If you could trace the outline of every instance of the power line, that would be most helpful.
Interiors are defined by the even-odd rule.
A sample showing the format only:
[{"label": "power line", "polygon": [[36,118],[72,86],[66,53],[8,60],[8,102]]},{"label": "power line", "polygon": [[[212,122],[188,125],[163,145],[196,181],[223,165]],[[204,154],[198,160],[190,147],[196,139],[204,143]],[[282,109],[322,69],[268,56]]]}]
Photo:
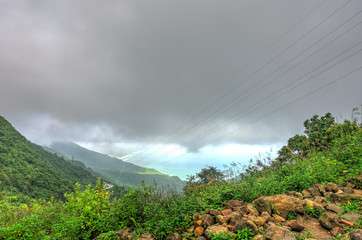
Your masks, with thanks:
[{"label": "power line", "polygon": [[[225,109],[225,105],[226,107],[230,102],[219,108],[216,112],[217,114],[220,110],[224,110],[217,116],[219,116],[229,110],[236,105],[262,88],[268,85],[272,82],[276,80],[283,75],[315,54],[331,44],[331,43],[335,41],[362,23],[362,21],[360,21],[360,22],[354,25],[350,28],[345,31],[341,34],[340,34],[325,45],[312,53],[276,77],[260,88],[256,90],[232,105],[231,107]],[[248,91],[258,85],[264,80],[288,64],[299,56],[301,55],[321,41],[323,39],[330,35],[330,34],[334,32],[346,23],[361,13],[361,11],[359,11],[351,17],[345,21],[337,27],[315,42],[312,45],[305,49],[286,63],[284,64],[276,70],[269,74],[258,82],[252,87],[242,93],[244,93]],[[175,138],[174,140],[177,140],[186,135],[187,135],[187,133],[183,133]],[[199,123],[189,128],[189,130],[191,130],[195,128],[204,122],[199,122]],[[232,102],[242,96],[243,95],[239,95],[236,99],[235,97]],[[205,121],[211,119],[209,118],[214,116],[210,115]],[[344,53],[344,52],[334,58],[332,59],[334,59]],[[214,129],[219,127],[215,127],[211,129]],[[321,66],[324,64],[320,65]],[[208,132],[211,130],[207,131]]]},{"label": "power line", "polygon": [[[247,123],[228,133],[221,136],[208,143],[211,143],[215,142],[218,140],[234,133],[238,131],[239,131],[247,126],[255,123],[279,111],[291,105],[296,103],[313,94],[337,82],[356,72],[361,71],[362,67],[360,67],[356,69],[332,81],[312,91],[305,95],[304,95],[289,103],[280,107],[273,111],[254,120]],[[170,161],[172,161],[179,158],[183,156],[184,155],[182,155],[169,160]]]},{"label": "power line", "polygon": [[[352,1],[348,0],[334,11],[331,13],[319,23],[305,33],[294,41],[287,47],[282,51],[267,62],[260,67],[245,79],[237,84],[236,86],[225,93],[219,98],[208,106],[206,107],[208,108],[214,104],[218,102],[239,87],[248,80],[250,79],[257,73],[276,59],[283,54],[293,46],[325,22],[331,17]],[[176,136],[176,138],[172,139],[166,143],[164,144],[166,145],[171,143],[176,140],[180,138],[180,136]],[[204,110],[197,114],[197,116],[204,112],[205,108]],[[162,146],[161,149],[158,149],[153,152],[156,152],[159,150],[162,150]],[[182,137],[186,134],[182,133],[181,135]],[[190,129],[189,129],[185,131],[190,131]]]},{"label": "power line", "polygon": [[[299,25],[306,19],[316,10],[326,2],[328,0],[325,0],[321,2],[304,16],[298,23],[294,25],[290,28],[283,34],[262,51],[255,57],[245,65],[225,83],[225,82],[221,83],[218,87],[216,87],[214,91],[207,97],[202,105],[207,102],[209,104],[202,110],[190,118],[185,122],[175,129],[169,134],[168,133],[169,136],[164,137],[162,141],[166,140],[175,133],[183,128],[189,122],[190,122],[199,116],[206,111],[212,106],[224,98],[228,94],[224,94],[222,97],[211,103],[209,103],[208,99],[209,99],[217,93],[219,93],[220,88],[224,87],[232,82],[232,80],[236,78],[239,74],[252,64],[257,59],[263,55],[275,45],[283,38]],[[163,147],[155,147],[157,148],[152,151],[156,151]],[[234,88],[233,86],[229,89],[230,93]],[[348,3],[347,1],[346,4]]]},{"label": "power line", "polygon": [[[263,105],[256,108],[242,115],[241,114],[245,112],[247,110],[263,102],[270,97],[283,90],[295,83],[306,76],[330,62],[354,48],[362,43],[362,41],[358,42],[358,43],[339,54],[326,62],[313,69],[307,73],[292,82],[273,93],[264,98],[256,103],[252,105],[235,115],[231,117],[228,121],[224,122],[223,126],[224,125],[237,120],[244,116],[249,114],[263,107]],[[290,91],[302,85],[311,80],[330,69],[331,69],[340,63],[345,61],[355,55],[362,51],[362,49],[359,49],[359,50],[342,59],[316,74],[303,81],[297,85],[288,90],[289,91]],[[201,139],[201,138],[211,134],[216,131],[214,130],[222,127],[216,126],[201,134],[195,137],[190,141],[189,141],[184,145],[189,145]],[[273,98],[268,100],[269,105],[273,100],[274,100],[286,94],[287,93],[283,93]],[[168,154],[172,153],[173,152],[168,152]]]}]

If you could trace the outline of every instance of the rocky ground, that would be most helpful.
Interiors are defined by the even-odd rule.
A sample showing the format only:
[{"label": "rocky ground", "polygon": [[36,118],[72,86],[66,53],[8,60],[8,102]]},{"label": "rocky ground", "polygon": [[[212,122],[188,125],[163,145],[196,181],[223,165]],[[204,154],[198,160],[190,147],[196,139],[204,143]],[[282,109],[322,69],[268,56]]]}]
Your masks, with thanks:
[{"label": "rocky ground", "polygon": [[[301,192],[291,192],[281,195],[260,197],[251,204],[245,204],[241,201],[233,200],[229,201],[222,210],[218,210],[212,209],[205,213],[199,213],[192,216],[193,225],[182,234],[174,233],[169,235],[164,239],[171,240],[195,239],[199,240],[214,239],[233,239],[237,237],[238,230],[249,229],[248,231],[253,233],[253,238],[257,240],[267,239],[268,240],[321,239],[331,239],[358,240],[362,239],[362,230],[358,229],[350,230],[360,226],[362,215],[361,207],[362,189],[356,189],[354,184],[350,183],[337,185],[332,183],[325,184],[327,185],[316,184]],[[126,228],[116,231],[116,235],[121,239],[134,239],[134,234]],[[353,204],[357,207],[357,211],[346,211],[341,208],[344,204]],[[138,240],[150,240],[154,239],[151,234],[143,234]],[[221,238],[214,235],[223,235],[229,237]]]}]

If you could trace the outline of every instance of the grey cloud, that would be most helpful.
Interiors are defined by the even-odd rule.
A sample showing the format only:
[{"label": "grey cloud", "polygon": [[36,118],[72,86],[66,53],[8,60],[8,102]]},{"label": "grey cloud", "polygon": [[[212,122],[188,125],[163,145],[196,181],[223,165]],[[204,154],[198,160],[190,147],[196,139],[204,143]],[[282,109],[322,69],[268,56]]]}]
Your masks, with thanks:
[{"label": "grey cloud", "polygon": [[[41,119],[36,127],[50,138],[62,137],[82,141],[127,141],[138,142],[167,141],[183,144],[193,141],[189,148],[195,150],[211,142],[270,143],[284,141],[293,134],[302,131],[302,122],[313,115],[330,111],[336,115],[342,114],[347,118],[352,108],[360,104],[361,73],[352,76],[266,118],[254,123],[257,119],[300,96],[351,70],[361,62],[361,54],[331,71],[250,114],[246,114],[233,123],[229,119],[287,83],[361,39],[361,26],[334,43],[309,61],[277,80],[273,84],[250,96],[230,110],[213,116],[206,122],[202,119],[226,104],[249,88],[257,81],[297,54],[361,8],[362,4],[358,1],[353,1],[316,31],[232,92],[226,94],[232,85],[225,85],[230,79],[243,80],[296,39],[340,6],[342,1],[328,1],[305,21],[242,72],[242,67],[291,27],[295,25],[313,8],[322,1],[289,0],[267,1],[120,1],[1,1],[0,28],[2,35],[0,39],[0,68],[1,76],[0,101],[1,115],[15,120],[15,124],[24,130],[29,126],[24,123],[30,115],[39,120],[42,116],[55,121],[43,131]],[[188,120],[224,94],[225,98],[220,102],[213,104],[198,117]],[[221,127],[204,138],[192,140],[215,126]],[[229,131],[243,126],[236,134],[223,137]],[[185,126],[175,133],[170,133],[179,126]],[[105,127],[105,131],[98,131],[100,125]],[[217,94],[209,96],[216,88]]]}]

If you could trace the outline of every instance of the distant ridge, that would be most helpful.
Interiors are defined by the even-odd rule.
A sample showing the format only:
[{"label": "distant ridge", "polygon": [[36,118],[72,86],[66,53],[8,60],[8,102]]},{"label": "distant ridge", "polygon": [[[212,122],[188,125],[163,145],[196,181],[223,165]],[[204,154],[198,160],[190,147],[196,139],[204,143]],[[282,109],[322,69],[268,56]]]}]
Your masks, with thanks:
[{"label": "distant ridge", "polygon": [[72,142],[60,142],[58,141],[51,144],[50,148],[70,159],[74,159],[83,163],[94,171],[102,176],[102,178],[107,179],[116,184],[124,186],[135,187],[141,186],[143,181],[147,185],[157,183],[161,187],[166,187],[167,186],[181,190],[183,186],[183,182],[178,176],[170,176],[151,168],[146,168],[108,156],[108,155],[89,150],[78,145]]}]

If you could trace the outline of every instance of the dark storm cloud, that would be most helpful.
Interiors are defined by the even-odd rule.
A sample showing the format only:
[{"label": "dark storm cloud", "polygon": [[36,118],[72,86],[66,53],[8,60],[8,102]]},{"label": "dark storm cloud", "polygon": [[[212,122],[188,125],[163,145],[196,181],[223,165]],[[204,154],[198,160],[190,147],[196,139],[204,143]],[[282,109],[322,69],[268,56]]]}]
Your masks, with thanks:
[{"label": "dark storm cloud", "polygon": [[[0,71],[1,75],[0,102],[1,114],[13,121],[20,128],[41,140],[36,131],[41,131],[50,138],[65,138],[81,141],[122,141],[143,142],[158,141],[188,144],[190,148],[197,149],[211,141],[215,144],[222,142],[267,143],[284,141],[291,135],[302,131],[302,122],[315,114],[323,114],[329,111],[349,117],[350,111],[361,103],[361,73],[353,75],[254,124],[250,123],[307,93],[356,68],[361,61],[361,53],[286,95],[249,113],[248,108],[273,92],[361,40],[361,25],[357,27],[308,60],[264,88],[227,110],[227,104],[241,94],[247,96],[254,84],[302,51],[360,10],[362,5],[361,1],[327,1],[299,25],[295,25],[322,1],[291,0],[259,1],[16,1],[0,1]],[[229,91],[240,81],[244,80],[260,67],[346,2],[346,6],[274,61],[233,91]],[[307,55],[361,20],[361,13],[347,24],[300,57]],[[297,26],[242,72],[242,67],[293,26]],[[243,110],[245,114],[234,121],[229,120]],[[237,134],[224,136],[227,132],[240,128]],[[358,50],[360,45],[347,53]],[[224,95],[220,102],[214,101]],[[188,120],[199,112],[199,116]],[[179,126],[179,130],[171,134]]]}]

